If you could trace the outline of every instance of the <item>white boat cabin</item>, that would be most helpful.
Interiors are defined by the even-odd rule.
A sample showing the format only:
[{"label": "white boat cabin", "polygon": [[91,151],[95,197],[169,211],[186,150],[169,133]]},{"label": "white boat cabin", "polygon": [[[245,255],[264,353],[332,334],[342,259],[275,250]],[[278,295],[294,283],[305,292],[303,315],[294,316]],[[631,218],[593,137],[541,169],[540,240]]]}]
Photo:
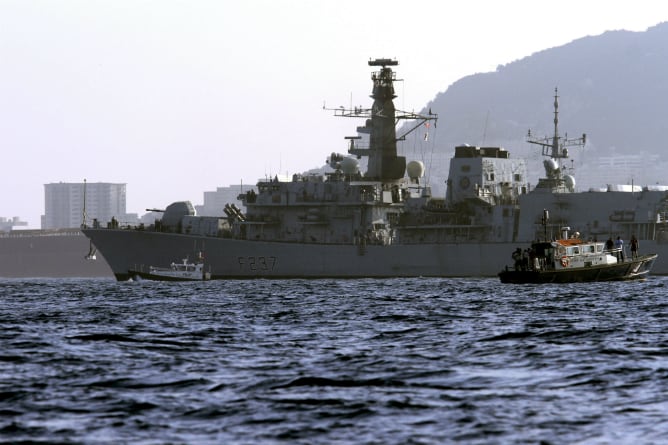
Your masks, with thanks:
[{"label": "white boat cabin", "polygon": [[579,238],[579,232],[568,238],[567,229],[562,232],[563,238],[552,241],[533,243],[528,255],[530,268],[534,270],[551,270],[574,269],[615,264],[623,260],[621,249],[606,249],[606,243],[595,241],[585,241]]},{"label": "white boat cabin", "polygon": [[199,261],[195,263],[188,262],[187,258],[180,263],[171,263],[170,267],[159,267],[151,266],[149,269],[149,273],[154,276],[159,277],[182,279],[206,279],[209,274],[204,272],[204,264]]}]

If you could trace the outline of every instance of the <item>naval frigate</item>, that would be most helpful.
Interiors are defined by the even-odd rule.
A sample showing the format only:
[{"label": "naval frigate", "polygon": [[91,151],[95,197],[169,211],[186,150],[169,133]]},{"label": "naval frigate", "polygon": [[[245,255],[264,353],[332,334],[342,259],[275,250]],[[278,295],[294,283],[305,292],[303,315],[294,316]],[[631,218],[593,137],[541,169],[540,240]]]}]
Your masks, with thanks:
[{"label": "naval frigate", "polygon": [[[364,123],[348,141],[347,155],[332,153],[327,162],[330,170],[321,174],[294,174],[290,181],[267,179],[259,181],[254,189],[237,196],[245,210],[233,203],[226,205],[219,217],[197,216],[190,201],[174,202],[165,209],[162,218],[149,226],[100,225],[97,221],[82,230],[107,260],[117,280],[127,280],[131,269],[165,266],[183,255],[202,255],[212,279],[238,278],[341,277],[413,277],[496,276],[518,245],[553,236],[567,225],[590,239],[637,236],[642,249],[655,252],[668,249],[668,195],[664,188],[611,188],[577,192],[574,178],[564,164],[570,146],[585,144],[586,137],[571,139],[560,136],[558,128],[558,96],[555,89],[553,137],[539,138],[528,135],[528,142],[543,148],[545,175],[533,189],[529,183],[525,159],[515,159],[502,147],[457,146],[450,164],[445,196],[432,196],[431,189],[423,183],[424,163],[399,155],[396,144],[416,129],[438,119],[431,111],[420,114],[395,110],[396,59],[370,59],[373,103],[371,108],[336,108],[334,115],[364,119]],[[660,255],[654,266],[654,273],[668,273],[668,255]],[[411,122],[403,134],[397,132],[399,121]],[[552,212],[549,225],[542,221],[545,210]]]}]

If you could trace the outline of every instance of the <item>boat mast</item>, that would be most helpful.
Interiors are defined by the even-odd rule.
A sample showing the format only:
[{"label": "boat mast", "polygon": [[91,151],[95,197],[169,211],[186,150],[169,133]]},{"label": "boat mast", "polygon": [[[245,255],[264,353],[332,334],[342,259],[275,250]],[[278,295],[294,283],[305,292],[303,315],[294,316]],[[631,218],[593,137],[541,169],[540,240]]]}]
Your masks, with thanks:
[{"label": "boat mast", "polygon": [[82,228],[86,228],[87,226],[86,221],[87,217],[86,210],[86,180],[84,177],[83,188],[83,201],[82,218],[82,222],[81,226]]},{"label": "boat mast", "polygon": [[564,177],[562,173],[563,167],[562,160],[569,158],[568,148],[575,147],[584,147],[586,140],[586,135],[584,132],[581,137],[569,139],[566,133],[565,137],[560,136],[558,127],[559,119],[559,102],[558,89],[555,87],[554,100],[554,132],[552,137],[535,138],[529,129],[527,136],[527,142],[543,147],[542,148],[542,155],[551,158],[544,162],[547,178],[539,181],[538,187],[548,187],[554,189],[564,185]]}]

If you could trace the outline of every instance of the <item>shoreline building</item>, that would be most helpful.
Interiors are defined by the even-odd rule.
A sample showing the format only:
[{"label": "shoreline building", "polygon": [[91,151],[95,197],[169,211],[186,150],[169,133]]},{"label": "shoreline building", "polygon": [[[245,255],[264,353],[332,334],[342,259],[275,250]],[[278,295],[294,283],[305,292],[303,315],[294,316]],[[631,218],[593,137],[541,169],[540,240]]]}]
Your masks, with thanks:
[{"label": "shoreline building", "polygon": [[21,217],[15,216],[10,218],[4,217],[0,217],[0,232],[11,232],[14,226],[27,226],[28,223],[19,219]]},{"label": "shoreline building", "polygon": [[203,192],[203,205],[194,206],[199,216],[224,216],[224,211],[223,210],[226,204],[234,204],[242,207],[242,211],[245,211],[245,205],[237,199],[238,195],[246,192],[252,189],[255,191],[256,187],[240,184],[224,187],[217,187],[216,191],[207,191]]},{"label": "shoreline building", "polygon": [[138,216],[126,213],[126,184],[96,182],[98,183],[59,183],[45,184],[45,213],[42,219],[42,229],[78,228],[84,223],[84,210],[86,224],[92,224],[93,219],[97,219],[99,223],[105,225],[114,218],[119,221],[126,222],[136,221]]}]

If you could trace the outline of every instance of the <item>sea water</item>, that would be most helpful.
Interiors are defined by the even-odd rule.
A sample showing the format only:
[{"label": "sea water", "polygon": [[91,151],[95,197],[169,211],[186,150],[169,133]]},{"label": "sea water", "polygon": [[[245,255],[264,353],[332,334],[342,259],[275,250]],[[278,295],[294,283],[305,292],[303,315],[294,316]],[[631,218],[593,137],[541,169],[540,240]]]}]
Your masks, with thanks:
[{"label": "sea water", "polygon": [[557,285],[504,285],[493,279],[248,280],[187,283],[118,282],[108,279],[0,280],[0,440],[4,443],[120,444],[309,444],[574,443],[609,444],[667,443],[668,428],[668,277],[651,277],[642,282]]}]

